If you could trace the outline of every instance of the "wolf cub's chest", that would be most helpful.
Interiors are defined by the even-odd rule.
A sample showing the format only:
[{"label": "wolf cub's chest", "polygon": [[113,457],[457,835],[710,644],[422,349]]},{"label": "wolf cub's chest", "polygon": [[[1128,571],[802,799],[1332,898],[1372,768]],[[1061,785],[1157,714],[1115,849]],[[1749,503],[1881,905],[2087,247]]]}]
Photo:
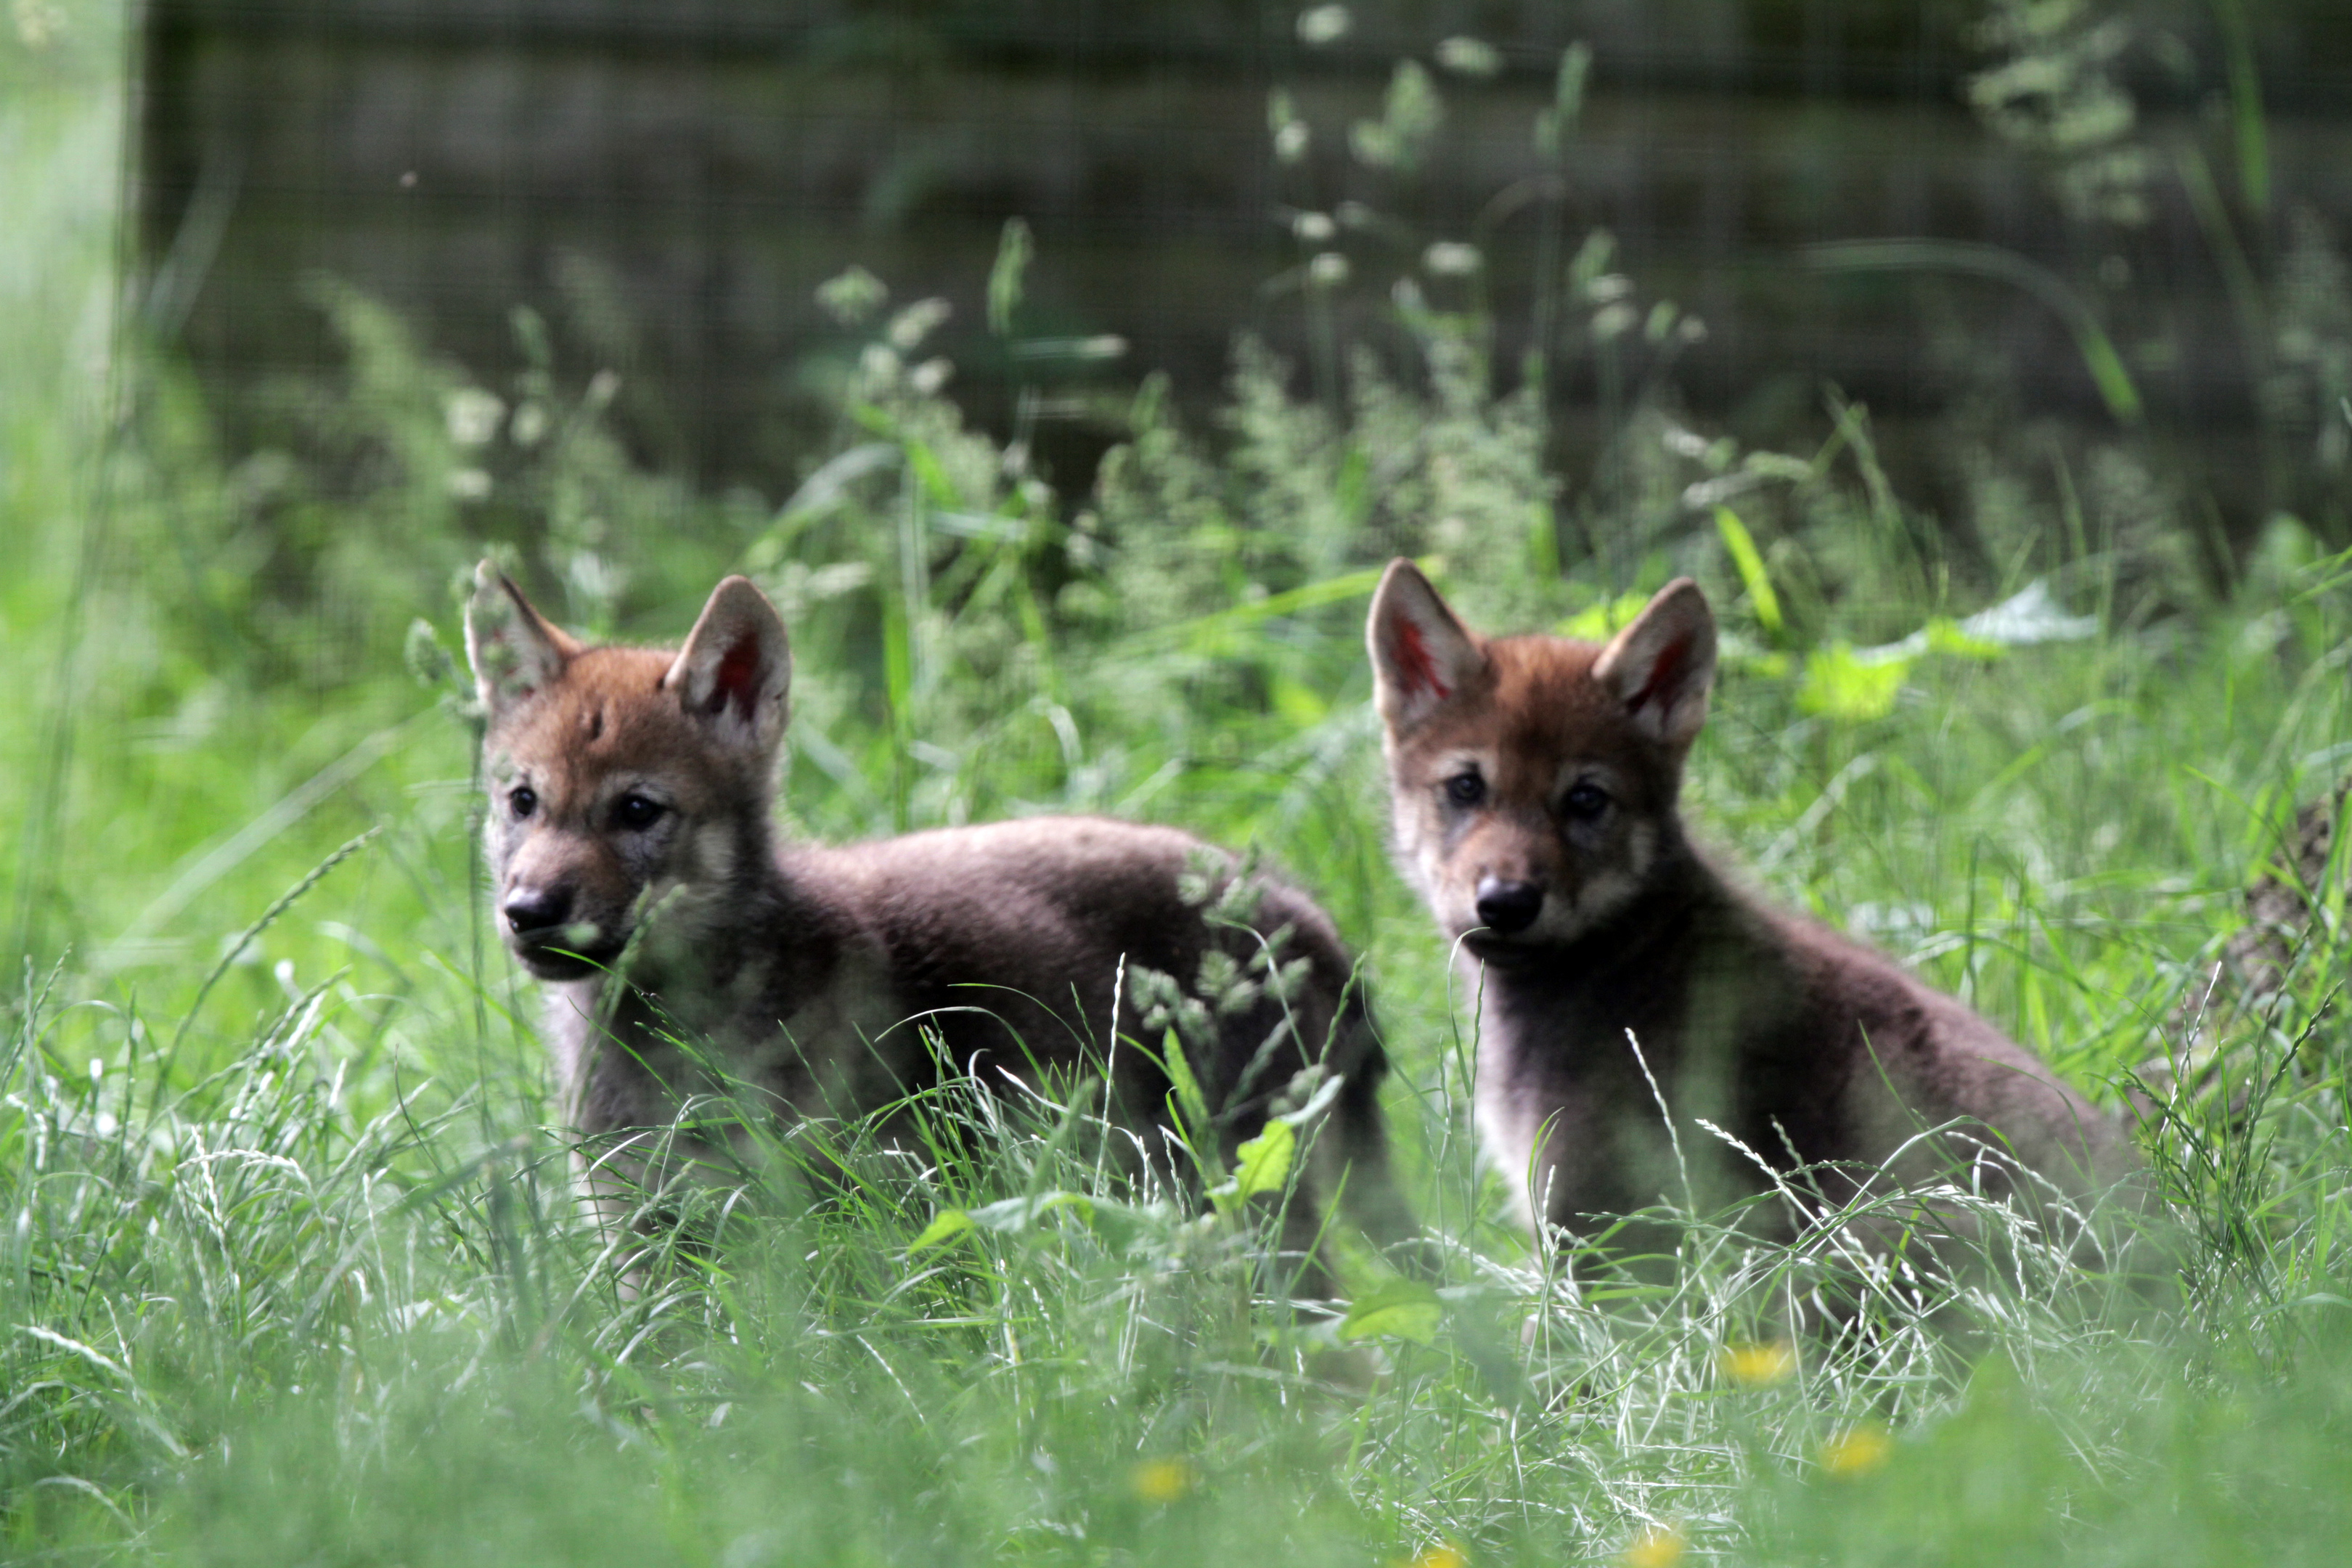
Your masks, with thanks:
[{"label": "wolf cub's chest", "polygon": [[[635,1076],[679,1052],[678,1041],[701,1042],[717,1074],[797,1099],[796,1089],[843,1087],[865,1064],[881,1068],[913,1046],[915,1033],[880,954],[853,949],[819,973],[783,976],[770,963],[746,963],[723,979],[687,973],[643,976],[638,989],[612,1005],[604,977],[550,986],[543,1031],[559,1088],[575,1106],[591,1081]],[[649,1084],[644,1111],[649,1121],[659,1111]]]}]

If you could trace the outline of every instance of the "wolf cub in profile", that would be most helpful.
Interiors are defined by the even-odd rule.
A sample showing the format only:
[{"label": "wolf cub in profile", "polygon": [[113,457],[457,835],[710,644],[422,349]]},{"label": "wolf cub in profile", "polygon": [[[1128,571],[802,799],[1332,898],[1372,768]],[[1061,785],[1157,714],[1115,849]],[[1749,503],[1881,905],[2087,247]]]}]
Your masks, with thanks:
[{"label": "wolf cub in profile", "polygon": [[[544,1032],[568,1119],[600,1153],[590,1190],[608,1225],[630,1211],[636,1190],[722,1150],[667,1131],[685,1096],[725,1088],[766,1102],[778,1115],[855,1115],[886,1107],[954,1071],[996,1087],[1114,1065],[1116,1110],[1138,1129],[1160,1120],[1171,1086],[1160,1063],[1117,1036],[1147,1039],[1137,995],[1147,970],[1184,985],[1216,979],[1215,1006],[1191,1005],[1192,1063],[1228,1154],[1310,1065],[1341,1079],[1306,1173],[1382,1244],[1412,1228],[1391,1183],[1375,1093],[1386,1062],[1351,983],[1352,964],[1326,914],[1298,892],[1265,882],[1240,900],[1217,898],[1238,870],[1232,859],[1176,831],[1097,817],[1036,818],[838,847],[779,844],[772,813],[792,667],[784,626],[765,596],[741,576],[720,583],[680,650],[583,645],[541,618],[513,584],[485,562],[467,616],[467,650],[487,715],[488,837],[499,928],[520,963],[547,985]],[[1292,1236],[1315,1234],[1308,1212]]]},{"label": "wolf cub in profile", "polygon": [[[1683,1122],[1704,1116],[1776,1167],[1881,1163],[1922,1130],[1960,1121],[1969,1135],[1915,1151],[1914,1171],[1986,1143],[2072,1191],[2094,1191],[2132,1167],[2127,1145],[2109,1120],[1983,1019],[1878,954],[1812,921],[1770,908],[1732,886],[1687,840],[1676,805],[1685,758],[1705,718],[1716,661],[1716,628],[1704,595],[1687,579],[1668,584],[1606,646],[1543,636],[1483,639],[1466,629],[1412,563],[1391,564],[1373,601],[1367,634],[1393,790],[1395,852],[1403,874],[1424,898],[1483,999],[1475,1110],[1489,1155],[1513,1183],[1528,1222],[1589,1231],[1586,1215],[1632,1213],[1680,1188],[1658,1099]],[[1714,1197],[1762,1187],[1763,1173],[1703,1133],[1682,1141]],[[1811,1175],[1832,1199],[1852,1192],[1852,1178],[1831,1169]]]}]

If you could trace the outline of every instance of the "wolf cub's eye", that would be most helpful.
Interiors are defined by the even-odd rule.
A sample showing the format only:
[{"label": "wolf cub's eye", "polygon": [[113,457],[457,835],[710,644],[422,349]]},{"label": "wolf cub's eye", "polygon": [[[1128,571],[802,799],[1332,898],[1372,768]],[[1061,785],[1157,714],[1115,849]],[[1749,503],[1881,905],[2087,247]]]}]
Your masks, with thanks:
[{"label": "wolf cub's eye", "polygon": [[1477,805],[1486,798],[1486,789],[1483,777],[1474,770],[1465,772],[1449,778],[1444,784],[1447,799],[1454,805],[1466,808]]},{"label": "wolf cub's eye", "polygon": [[649,827],[664,815],[665,807],[658,803],[640,795],[632,794],[622,798],[614,808],[614,820],[623,828],[639,830]]},{"label": "wolf cub's eye", "polygon": [[1580,782],[1570,788],[1563,799],[1563,808],[1567,816],[1579,820],[1589,821],[1601,817],[1611,803],[1609,795],[1599,786],[1588,782]]},{"label": "wolf cub's eye", "polygon": [[537,804],[536,793],[527,786],[520,786],[509,793],[509,801],[511,809],[517,817],[529,817],[533,812]]}]

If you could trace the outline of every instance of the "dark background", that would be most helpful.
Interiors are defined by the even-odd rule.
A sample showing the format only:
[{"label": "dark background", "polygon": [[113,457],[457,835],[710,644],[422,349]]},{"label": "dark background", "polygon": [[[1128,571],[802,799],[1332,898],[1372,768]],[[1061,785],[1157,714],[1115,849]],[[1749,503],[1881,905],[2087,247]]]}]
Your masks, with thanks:
[{"label": "dark background", "polygon": [[[2222,147],[2229,78],[2215,7],[2185,2],[2125,7],[2139,38],[2121,66],[2159,161],[2138,227],[2071,222],[2053,192],[2050,162],[1991,135],[1965,101],[1967,79],[1988,65],[1979,5],[1946,0],[1573,0],[1360,5],[1338,44],[1303,45],[1295,7],[1213,0],[1007,0],[927,5],[793,0],[663,4],[578,0],[154,0],[146,26],[140,214],[159,325],[180,337],[236,447],[277,438],[251,388],[331,368],[339,350],[301,279],[332,273],[395,305],[430,346],[492,383],[520,363],[509,311],[528,302],[553,325],[561,374],[623,374],[623,423],[644,461],[704,483],[785,489],[810,460],[811,365],[845,344],[812,290],[854,261],[881,276],[900,302],[936,293],[957,306],[942,338],[966,409],[997,429],[1010,422],[1006,353],[984,331],[982,295],[1004,219],[1024,216],[1039,240],[1021,324],[1026,335],[1118,333],[1131,347],[1118,363],[1062,372],[1071,391],[1112,394],[1162,368],[1195,409],[1215,397],[1237,328],[1302,352],[1299,295],[1267,286],[1305,258],[1282,215],[1358,198],[1398,221],[1335,241],[1355,265],[1339,301],[1345,332],[1377,339],[1391,285],[1430,239],[1485,233],[1504,376],[1530,315],[1537,203],[1493,221],[1495,196],[1541,169],[1528,135],[1567,43],[1592,45],[1593,85],[1567,165],[1566,250],[1603,225],[1644,297],[1675,299],[1709,328],[1675,370],[1688,409],[1761,442],[1819,425],[1824,383],[1868,404],[1897,454],[1960,398],[1996,395],[2018,413],[2095,424],[2108,416],[2057,318],[2020,289],[1983,280],[1824,274],[1794,265],[1798,247],[1843,237],[1935,237],[1995,245],[2051,268],[2105,319],[2147,400],[2149,430],[2190,437],[2209,470],[2258,469],[2257,363],[2212,239],[2164,150]],[[2269,203],[2237,212],[2257,269],[2294,210],[2352,214],[2352,26],[2335,0],[2248,5],[2271,158]],[[1458,34],[1496,45],[1506,68],[1483,82],[1435,72],[1449,114],[1432,164],[1410,181],[1358,165],[1345,151],[1344,124],[1374,112],[1396,60]],[[1070,487],[1115,430],[1103,395],[1051,401],[1039,446]],[[1269,151],[1267,94],[1287,86],[1317,132],[1306,163],[1283,169]],[[1563,467],[1579,460],[1593,389],[1571,379],[1553,402]],[[2228,504],[2242,529],[2282,497],[2237,485]]]}]

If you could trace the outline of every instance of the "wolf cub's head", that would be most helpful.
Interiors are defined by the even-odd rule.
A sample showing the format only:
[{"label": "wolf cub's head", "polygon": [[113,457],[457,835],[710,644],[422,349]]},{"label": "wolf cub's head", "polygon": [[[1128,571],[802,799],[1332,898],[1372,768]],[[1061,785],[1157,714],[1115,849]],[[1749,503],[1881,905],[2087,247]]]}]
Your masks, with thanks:
[{"label": "wolf cub's head", "polygon": [[1482,958],[1505,963],[1580,937],[1630,902],[1679,831],[1675,813],[1684,760],[1704,720],[1717,656],[1714,620],[1701,591],[1686,578],[1664,587],[1635,620],[1604,646],[1545,636],[1484,639],[1468,631],[1410,561],[1391,564],[1371,605],[1368,638],[1393,789],[1397,858],[1447,932]]},{"label": "wolf cub's head", "polygon": [[766,856],[776,760],[785,722],[791,662],[784,629],[772,605],[746,578],[728,577],[713,593],[681,651],[586,646],[545,621],[510,582],[484,562],[467,616],[467,646],[488,720],[484,767],[490,797],[487,831],[500,929],[519,959],[541,979],[579,978],[616,959],[646,907],[667,898],[661,931],[687,938],[724,917],[730,888]]}]

